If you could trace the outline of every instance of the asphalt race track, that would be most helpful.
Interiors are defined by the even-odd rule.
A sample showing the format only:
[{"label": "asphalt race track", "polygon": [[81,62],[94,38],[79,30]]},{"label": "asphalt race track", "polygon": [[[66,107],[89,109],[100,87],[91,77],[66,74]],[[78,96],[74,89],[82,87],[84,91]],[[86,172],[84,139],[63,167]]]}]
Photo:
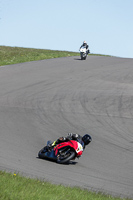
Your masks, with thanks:
[{"label": "asphalt race track", "polygon": [[[98,56],[88,56],[87,61],[81,61],[79,57],[59,58],[0,67],[0,170],[4,170],[22,174],[31,177],[44,179],[56,184],[62,184],[72,186],[78,186],[92,190],[105,192],[113,195],[120,196],[133,197],[133,59]],[[37,158],[39,150],[46,144],[47,140],[54,140],[61,136],[65,136],[70,132],[77,133],[83,135],[87,133],[91,135],[93,140],[91,144],[87,146],[81,158],[76,160],[68,165],[60,165],[53,162],[40,159]]]}]

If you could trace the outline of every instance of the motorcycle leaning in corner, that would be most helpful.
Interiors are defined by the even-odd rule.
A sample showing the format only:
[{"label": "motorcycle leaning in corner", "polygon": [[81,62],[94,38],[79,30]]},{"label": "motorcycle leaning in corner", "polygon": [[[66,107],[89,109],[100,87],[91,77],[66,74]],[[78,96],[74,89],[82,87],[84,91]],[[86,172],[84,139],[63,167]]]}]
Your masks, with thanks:
[{"label": "motorcycle leaning in corner", "polygon": [[62,137],[61,137],[56,141],[52,143],[51,141],[48,141],[46,146],[38,152],[38,157],[44,159],[48,159],[53,160],[60,164],[68,163],[71,160],[75,160],[76,158],[80,158],[83,153],[84,150],[86,145],[88,145],[92,140],[91,136],[87,134],[82,137],[81,136],[77,134],[72,134],[71,132],[71,136],[69,133],[68,136],[66,138]]}]

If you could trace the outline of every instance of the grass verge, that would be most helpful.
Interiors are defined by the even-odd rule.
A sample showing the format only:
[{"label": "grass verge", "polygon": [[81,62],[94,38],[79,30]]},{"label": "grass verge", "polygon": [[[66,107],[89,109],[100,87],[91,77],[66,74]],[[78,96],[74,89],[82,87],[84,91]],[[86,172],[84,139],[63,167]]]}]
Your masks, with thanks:
[{"label": "grass verge", "polygon": [[87,190],[83,190],[75,187],[71,188],[60,185],[54,185],[47,182],[43,182],[39,180],[32,179],[23,177],[17,174],[5,173],[7,172],[0,171],[0,199],[3,200],[53,200],[78,200],[82,200],[80,199],[87,200],[120,200],[120,198],[116,198],[99,193],[89,192]]},{"label": "grass verge", "polygon": [[[0,66],[9,65],[14,64],[27,62],[41,60],[55,58],[62,57],[79,56],[81,55],[77,52],[62,51],[48,50],[40,49],[28,48],[16,47],[0,46]],[[89,55],[100,56],[109,56],[107,55],[95,54],[91,54]]]},{"label": "grass verge", "polygon": [[33,61],[48,59],[53,58],[64,57],[75,56],[79,56],[79,53],[74,52],[62,51],[47,50],[41,49],[26,48],[16,47],[0,46],[0,66],[14,64],[26,62]]}]

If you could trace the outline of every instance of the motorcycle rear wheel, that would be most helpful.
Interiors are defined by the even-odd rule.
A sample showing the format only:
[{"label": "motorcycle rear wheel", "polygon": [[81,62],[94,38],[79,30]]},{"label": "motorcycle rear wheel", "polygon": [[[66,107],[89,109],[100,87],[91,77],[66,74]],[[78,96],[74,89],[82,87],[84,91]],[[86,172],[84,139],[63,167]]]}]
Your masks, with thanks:
[{"label": "motorcycle rear wheel", "polygon": [[[67,153],[69,154],[65,156],[65,159],[64,156],[60,155],[57,156],[57,163],[62,164],[66,163],[71,160],[74,159],[76,154],[75,153],[73,150],[71,150]],[[66,158],[66,156],[67,156],[67,157]]]}]

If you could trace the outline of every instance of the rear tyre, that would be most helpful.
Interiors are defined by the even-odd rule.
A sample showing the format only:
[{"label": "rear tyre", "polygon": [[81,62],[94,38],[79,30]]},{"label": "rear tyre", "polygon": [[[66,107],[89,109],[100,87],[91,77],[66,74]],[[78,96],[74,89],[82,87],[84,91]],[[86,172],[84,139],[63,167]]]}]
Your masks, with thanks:
[{"label": "rear tyre", "polygon": [[64,156],[65,155],[58,155],[57,158],[57,163],[62,164],[66,163],[71,160],[75,158],[75,152],[71,150]]}]

